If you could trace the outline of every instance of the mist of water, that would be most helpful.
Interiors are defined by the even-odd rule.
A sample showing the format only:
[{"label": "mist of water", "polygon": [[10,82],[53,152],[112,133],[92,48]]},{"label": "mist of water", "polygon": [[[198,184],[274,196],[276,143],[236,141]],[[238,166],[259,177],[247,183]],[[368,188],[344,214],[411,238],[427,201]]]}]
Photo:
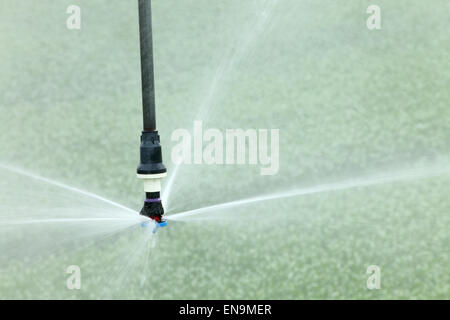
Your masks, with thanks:
[{"label": "mist of water", "polygon": [[17,258],[38,255],[57,251],[67,245],[95,240],[110,239],[144,221],[151,223],[148,219],[140,215],[135,211],[111,200],[87,191],[66,184],[58,181],[40,176],[17,167],[0,164],[0,213],[0,230],[2,234],[0,241],[0,246],[2,253],[1,261],[7,261],[11,258]]}]

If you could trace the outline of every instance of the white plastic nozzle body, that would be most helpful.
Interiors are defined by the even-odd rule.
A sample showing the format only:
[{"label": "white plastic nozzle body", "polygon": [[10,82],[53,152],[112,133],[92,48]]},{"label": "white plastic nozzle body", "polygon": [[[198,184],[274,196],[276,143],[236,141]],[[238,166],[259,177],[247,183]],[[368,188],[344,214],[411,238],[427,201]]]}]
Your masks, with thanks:
[{"label": "white plastic nozzle body", "polygon": [[164,173],[154,174],[137,174],[138,178],[143,180],[144,186],[144,192],[161,192],[161,180],[168,175],[165,171]]}]

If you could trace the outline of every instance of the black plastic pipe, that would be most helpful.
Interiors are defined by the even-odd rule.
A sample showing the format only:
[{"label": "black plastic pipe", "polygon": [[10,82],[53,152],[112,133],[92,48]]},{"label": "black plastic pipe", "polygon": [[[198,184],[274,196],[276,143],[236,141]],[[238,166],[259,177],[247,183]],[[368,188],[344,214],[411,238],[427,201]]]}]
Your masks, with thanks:
[{"label": "black plastic pipe", "polygon": [[141,63],[142,92],[143,110],[143,131],[147,132],[156,131],[155,101],[154,70],[153,61],[152,25],[151,12],[151,0],[138,0],[139,10],[140,47]]}]

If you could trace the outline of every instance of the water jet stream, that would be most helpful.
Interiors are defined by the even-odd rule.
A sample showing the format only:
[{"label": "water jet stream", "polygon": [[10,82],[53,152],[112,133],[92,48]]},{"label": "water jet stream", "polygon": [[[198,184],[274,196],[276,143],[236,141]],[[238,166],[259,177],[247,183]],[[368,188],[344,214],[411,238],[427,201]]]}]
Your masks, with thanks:
[{"label": "water jet stream", "polygon": [[57,181],[40,176],[26,171],[19,168],[3,164],[0,163],[0,168],[27,177],[53,185],[64,189],[84,195],[101,201],[109,204],[116,207],[138,215],[138,212],[115,202],[90,192],[79,189],[65,184]]},{"label": "water jet stream", "polygon": [[[229,51],[225,53],[222,60],[215,73],[207,94],[197,112],[196,118],[193,120],[206,118],[213,100],[216,95],[219,85],[223,82],[225,75],[232,71],[235,66],[245,55],[248,52],[250,45],[257,35],[262,33],[269,19],[274,8],[277,4],[277,0],[270,0],[265,3],[263,8],[255,20],[253,25],[237,46],[235,51],[232,46]],[[178,174],[180,168],[180,164],[176,164],[170,174],[162,196],[163,200],[163,204],[167,209],[169,206],[169,200],[174,182]]]},{"label": "water jet stream", "polygon": [[16,225],[42,223],[63,223],[86,222],[95,222],[118,221],[129,221],[136,220],[136,217],[133,217],[129,218],[77,218],[67,218],[45,219],[31,219],[27,220],[11,221],[9,220],[5,222],[4,221],[0,221],[0,226],[11,225]]},{"label": "water jet stream", "polygon": [[182,220],[189,217],[216,211],[254,203],[272,200],[276,200],[293,197],[320,193],[345,190],[355,188],[398,182],[403,182],[428,178],[449,174],[450,172],[450,166],[447,165],[439,167],[425,168],[404,170],[399,172],[388,173],[366,177],[362,177],[355,179],[350,179],[346,181],[326,184],[308,188],[300,188],[287,191],[263,195],[245,199],[218,204],[174,214],[167,216],[167,220]]}]

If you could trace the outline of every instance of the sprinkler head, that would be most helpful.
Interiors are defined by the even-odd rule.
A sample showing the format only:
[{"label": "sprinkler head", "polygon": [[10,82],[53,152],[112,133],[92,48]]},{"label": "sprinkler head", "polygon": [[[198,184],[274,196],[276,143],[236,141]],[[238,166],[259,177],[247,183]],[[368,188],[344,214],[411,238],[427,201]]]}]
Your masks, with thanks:
[{"label": "sprinkler head", "polygon": [[[161,203],[161,199],[159,197],[159,192],[151,192],[146,194],[146,199],[143,207],[140,214],[149,218],[155,223],[153,230],[153,234],[157,232],[158,228],[167,226],[167,221],[163,218],[164,211],[163,207]],[[147,228],[151,221],[145,221],[141,223],[141,227]]]},{"label": "sprinkler head", "polygon": [[158,227],[164,227],[167,223],[163,217],[164,211],[160,198],[161,186],[161,179],[166,176],[166,169],[162,162],[162,155],[158,131],[144,131],[141,136],[140,159],[140,163],[137,169],[137,174],[138,178],[142,179],[144,183],[144,190],[146,194],[146,198],[142,209],[140,212],[141,215],[148,217],[156,223]]}]

